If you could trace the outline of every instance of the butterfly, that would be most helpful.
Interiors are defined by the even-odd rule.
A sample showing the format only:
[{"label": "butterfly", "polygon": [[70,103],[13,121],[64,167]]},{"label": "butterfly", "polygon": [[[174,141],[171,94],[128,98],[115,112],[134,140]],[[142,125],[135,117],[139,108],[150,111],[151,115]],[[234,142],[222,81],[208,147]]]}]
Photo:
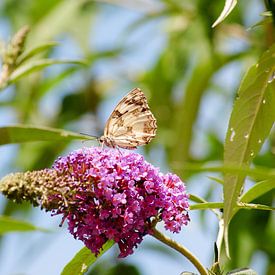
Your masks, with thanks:
[{"label": "butterfly", "polygon": [[104,134],[98,139],[101,144],[113,148],[118,147],[131,150],[136,148],[139,146],[147,144],[155,137],[157,128],[156,120],[154,116],[150,110],[148,105],[147,100],[144,94],[139,88],[135,88],[129,92],[126,96],[124,96],[114,109],[106,123],[104,130]]}]

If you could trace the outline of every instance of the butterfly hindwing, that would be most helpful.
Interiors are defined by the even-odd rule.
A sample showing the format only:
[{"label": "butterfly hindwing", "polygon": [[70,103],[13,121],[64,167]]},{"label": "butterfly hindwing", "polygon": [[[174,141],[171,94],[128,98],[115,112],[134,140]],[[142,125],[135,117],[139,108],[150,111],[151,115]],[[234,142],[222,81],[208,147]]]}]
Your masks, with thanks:
[{"label": "butterfly hindwing", "polygon": [[115,147],[116,146],[129,149],[133,149],[141,145],[148,144],[155,135],[157,127],[156,120],[150,110],[147,101],[146,97],[140,89],[136,88],[127,94],[118,104],[110,116],[105,126],[103,139],[105,139],[105,144],[109,146]]}]

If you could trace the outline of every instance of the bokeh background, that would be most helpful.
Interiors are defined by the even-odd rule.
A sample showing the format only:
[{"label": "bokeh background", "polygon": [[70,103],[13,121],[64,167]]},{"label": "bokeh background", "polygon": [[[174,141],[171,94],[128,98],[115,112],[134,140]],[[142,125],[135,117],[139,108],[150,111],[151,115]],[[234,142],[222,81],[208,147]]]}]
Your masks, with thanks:
[{"label": "bokeh background", "polygon": [[[161,0],[109,0],[97,1],[49,0],[45,1],[27,0],[0,0],[0,39],[6,42],[22,26],[29,25],[31,29],[25,48],[29,49],[49,41],[57,41],[58,45],[43,56],[61,59],[84,59],[88,65],[55,65],[30,75],[13,85],[0,92],[0,126],[17,123],[54,127],[98,136],[102,134],[105,122],[118,101],[130,90],[135,87],[141,88],[147,96],[151,109],[158,121],[157,137],[147,146],[138,150],[153,164],[160,167],[163,172],[172,171],[180,175],[186,183],[188,192],[212,201],[222,201],[222,188],[211,176],[220,177],[216,174],[187,171],[184,164],[190,162],[198,164],[221,163],[223,158],[223,144],[234,99],[242,77],[250,65],[254,64],[265,49],[271,45],[274,33],[263,24],[257,24],[263,20],[262,14],[265,10],[265,1],[258,0],[240,1],[237,7],[223,23],[215,28],[210,28],[223,9],[224,1],[197,0],[193,1]],[[22,274],[35,275],[60,274],[63,267],[82,246],[81,242],[73,239],[67,232],[66,224],[59,228],[60,218],[33,208],[28,204],[15,205],[0,195],[0,210],[2,215],[8,215],[50,230],[49,232],[13,233],[0,237],[0,275]],[[230,240],[232,251],[232,260],[224,264],[227,269],[248,266],[254,268],[260,275],[274,271],[275,253],[274,218],[271,213],[262,211],[240,211],[232,221]],[[178,254],[148,236],[133,254],[122,261],[115,258],[118,254],[115,246],[90,269],[90,274],[130,274],[155,275],[178,274],[185,270],[196,272],[192,265]],[[0,146],[0,177],[14,171],[34,170],[49,167],[58,156],[84,146],[97,146],[96,142],[36,142],[17,145]],[[191,223],[178,234],[168,234],[191,250],[206,266],[211,266],[213,259],[213,246],[217,236],[217,220],[212,213],[191,211]],[[253,163],[271,168],[275,161],[274,149],[275,137],[274,131]],[[270,193],[260,200],[269,204],[273,197]]]}]

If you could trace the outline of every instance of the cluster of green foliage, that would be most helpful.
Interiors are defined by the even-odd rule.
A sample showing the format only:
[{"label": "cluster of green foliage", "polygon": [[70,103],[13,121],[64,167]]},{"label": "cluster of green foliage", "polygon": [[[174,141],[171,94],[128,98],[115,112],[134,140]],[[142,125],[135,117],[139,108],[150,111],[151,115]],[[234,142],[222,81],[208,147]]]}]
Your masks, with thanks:
[{"label": "cluster of green foliage", "polygon": [[[72,140],[93,139],[77,133],[89,114],[97,126],[98,109],[104,98],[104,94],[113,87],[121,87],[126,80],[129,87],[140,87],[149,95],[150,106],[158,122],[157,138],[144,149],[146,154],[152,157],[154,151],[162,150],[168,167],[182,177],[186,183],[195,176],[202,173],[209,177],[214,186],[222,186],[224,200],[213,202],[194,194],[189,197],[192,202],[191,211],[209,210],[216,214],[219,231],[217,242],[219,264],[222,270],[230,270],[250,265],[255,251],[261,251],[266,257],[266,274],[274,274],[275,248],[274,219],[272,215],[275,183],[275,132],[273,127],[275,116],[275,1],[258,1],[262,6],[262,20],[245,27],[245,22],[250,20],[249,11],[255,9],[255,1],[210,1],[205,0],[189,1],[163,0],[147,6],[135,1],[90,1],[86,0],[70,1],[65,0],[25,1],[6,0],[1,4],[0,17],[7,22],[14,35],[12,39],[2,43],[0,82],[0,94],[10,94],[0,102],[0,110],[6,108],[14,113],[16,124],[6,124],[0,127],[0,145],[19,144],[6,171],[19,170],[27,171],[50,167],[55,158],[67,149]],[[128,40],[134,32],[153,23],[161,29],[161,35],[167,40],[149,68],[130,76],[127,67],[123,73],[128,79],[121,81],[119,73],[113,72],[118,78],[102,79],[94,70],[100,61],[107,66],[136,50],[145,47],[151,41],[141,41],[132,45]],[[91,29],[96,25],[96,20],[103,10],[109,8],[114,12],[135,10],[139,16],[124,29],[116,44],[110,45],[104,49],[95,49],[89,46]],[[33,225],[10,218],[20,207],[6,200],[0,221],[0,231],[2,235],[15,231],[41,230]],[[222,133],[210,124],[198,130],[204,115],[202,108],[206,101],[210,109],[217,103],[208,101],[219,97],[220,111],[230,104],[229,123],[223,113],[215,113],[216,121],[227,131]],[[62,274],[77,274],[84,264],[88,267],[97,259],[84,248],[64,269]],[[234,79],[240,88],[228,88],[220,78],[221,72],[231,66],[240,71],[239,79]],[[77,59],[56,57],[56,49],[66,41],[74,45],[82,57]],[[50,115],[41,108],[47,96],[55,97],[57,105]],[[198,146],[197,132],[202,135],[205,142],[199,154],[194,153],[194,147]],[[81,78],[81,83],[73,92],[66,84],[76,77]],[[50,73],[51,65],[61,64],[58,72]],[[81,132],[102,129],[104,124],[92,129],[88,127]],[[244,188],[247,181],[251,183],[251,188]],[[242,42],[242,47],[234,46]],[[61,40],[60,44],[51,41]],[[106,250],[112,245],[107,243]],[[1,154],[1,161],[6,157]],[[102,34],[95,32],[94,36]],[[204,191],[210,194],[211,190]]]}]

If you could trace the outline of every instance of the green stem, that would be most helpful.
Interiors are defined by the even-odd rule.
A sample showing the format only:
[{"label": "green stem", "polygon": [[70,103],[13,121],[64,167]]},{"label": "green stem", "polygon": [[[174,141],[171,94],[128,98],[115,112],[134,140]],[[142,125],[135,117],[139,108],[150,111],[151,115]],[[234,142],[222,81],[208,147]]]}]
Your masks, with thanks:
[{"label": "green stem", "polygon": [[202,275],[208,275],[208,272],[194,255],[187,249],[175,241],[168,237],[164,235],[159,231],[155,228],[153,228],[153,232],[152,236],[174,249],[180,253],[188,259],[196,268],[200,273]]}]

